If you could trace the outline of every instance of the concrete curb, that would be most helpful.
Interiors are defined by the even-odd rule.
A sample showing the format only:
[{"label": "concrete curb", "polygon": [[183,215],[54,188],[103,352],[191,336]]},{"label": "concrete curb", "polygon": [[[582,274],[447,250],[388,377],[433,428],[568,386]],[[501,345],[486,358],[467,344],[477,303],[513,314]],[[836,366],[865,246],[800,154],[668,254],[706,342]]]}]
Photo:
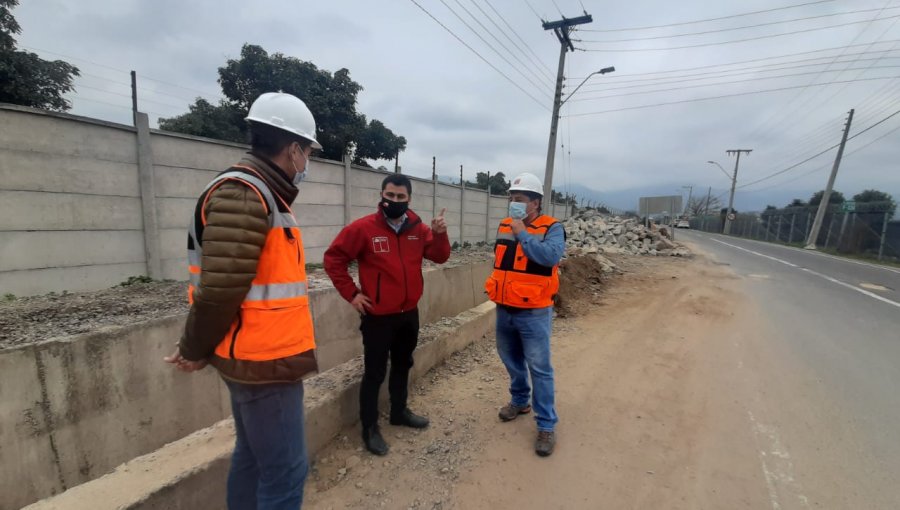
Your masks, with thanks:
[{"label": "concrete curb", "polygon": [[[154,452],[134,459],[116,468],[112,473],[72,488],[60,494],[25,507],[29,510],[129,509],[134,510],[224,508],[225,481],[234,439],[233,421],[226,419],[165,446]],[[305,409],[307,442],[311,455],[319,451],[344,427],[358,421],[358,394],[362,368],[360,356],[306,381]],[[416,380],[453,354],[494,331],[496,307],[492,302],[487,302],[441,322],[449,327],[430,335],[428,327],[423,328],[421,343],[415,352],[411,380]]]}]

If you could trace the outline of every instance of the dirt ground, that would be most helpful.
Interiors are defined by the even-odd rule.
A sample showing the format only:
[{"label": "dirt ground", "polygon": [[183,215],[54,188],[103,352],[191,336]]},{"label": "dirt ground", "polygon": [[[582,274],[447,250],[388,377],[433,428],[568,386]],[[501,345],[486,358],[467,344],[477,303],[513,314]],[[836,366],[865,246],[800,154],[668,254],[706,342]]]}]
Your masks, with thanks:
[{"label": "dirt ground", "polygon": [[729,372],[718,360],[725,348],[720,332],[728,328],[747,328],[744,319],[728,311],[745,307],[733,274],[702,256],[693,259],[624,257],[615,259],[623,273],[608,280],[589,314],[554,321],[553,349],[559,422],[557,451],[549,458],[539,458],[533,452],[535,426],[530,415],[502,424],[495,413],[508,399],[506,373],[495,352],[492,338],[476,343],[421,379],[411,392],[411,408],[428,416],[433,424],[423,432],[381,425],[392,450],[386,457],[376,457],[362,450],[359,427],[348,428],[315,458],[306,493],[304,509],[433,509],[766,508],[771,506],[752,431],[733,397],[708,381],[729,379]]}]

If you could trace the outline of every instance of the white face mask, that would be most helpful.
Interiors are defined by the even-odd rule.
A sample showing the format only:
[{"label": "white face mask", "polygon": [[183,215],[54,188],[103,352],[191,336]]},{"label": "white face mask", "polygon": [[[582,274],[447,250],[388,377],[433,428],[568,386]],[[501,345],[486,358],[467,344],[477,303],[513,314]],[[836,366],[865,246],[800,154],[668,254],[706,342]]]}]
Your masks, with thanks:
[{"label": "white face mask", "polygon": [[295,171],[295,175],[293,177],[292,184],[297,187],[306,177],[308,168],[309,158],[304,157],[305,162],[302,171],[299,170],[294,159],[291,158],[292,165]]}]

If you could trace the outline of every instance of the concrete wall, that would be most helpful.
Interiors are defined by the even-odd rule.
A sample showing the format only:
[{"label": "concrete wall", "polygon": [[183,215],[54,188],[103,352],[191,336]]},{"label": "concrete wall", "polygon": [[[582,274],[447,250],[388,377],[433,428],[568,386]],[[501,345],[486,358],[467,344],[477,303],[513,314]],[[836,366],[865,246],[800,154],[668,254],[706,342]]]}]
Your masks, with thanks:
[{"label": "concrete wall", "polygon": [[[54,341],[0,351],[0,467],[0,510],[14,509],[103,475],[123,462],[149,452],[230,415],[227,392],[212,368],[195,374],[181,374],[160,360],[170,354],[183,326],[185,316],[181,315]],[[321,371],[329,369],[362,354],[358,314],[331,288],[312,291],[311,298]],[[425,293],[419,305],[423,324],[458,314],[485,302],[482,285],[489,271],[490,262],[425,271]]]},{"label": "concrete wall", "polygon": [[[0,130],[0,294],[31,295],[50,292],[93,290],[110,287],[136,275],[181,280],[186,278],[186,228],[200,191],[218,173],[237,161],[248,147],[242,145],[196,137],[141,129],[84,118],[0,104],[0,125],[16,128]],[[375,210],[384,172],[314,158],[293,209],[302,228],[307,261],[320,264],[325,249],[344,225]],[[506,198],[491,197],[489,218],[487,192],[413,178],[413,208],[427,224],[444,207],[451,243],[492,241],[498,221],[506,215]],[[571,214],[561,205],[550,212],[560,218]]]}]

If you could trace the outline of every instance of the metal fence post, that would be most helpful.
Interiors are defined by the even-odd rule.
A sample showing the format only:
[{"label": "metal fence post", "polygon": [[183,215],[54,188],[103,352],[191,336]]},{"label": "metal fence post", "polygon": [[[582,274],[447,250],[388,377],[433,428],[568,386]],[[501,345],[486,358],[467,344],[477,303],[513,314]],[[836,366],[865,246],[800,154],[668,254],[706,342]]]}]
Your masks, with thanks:
[{"label": "metal fence post", "polygon": [[781,242],[780,237],[782,222],[783,215],[779,214],[777,222],[776,231],[776,242]]},{"label": "metal fence post", "polygon": [[848,217],[850,213],[845,212],[843,216],[839,233],[835,246],[835,249],[840,250],[842,245],[843,238],[845,233]]},{"label": "metal fence post", "polygon": [[490,239],[491,227],[491,199],[490,186],[488,186],[487,196],[486,213],[486,217],[485,221],[486,225],[485,232],[485,242],[488,243]]},{"label": "metal fence post", "polygon": [[888,223],[889,219],[889,212],[885,212],[884,215],[883,224],[880,238],[880,242],[878,258],[880,262],[883,258],[883,254],[886,236]]},{"label": "metal fence post", "polygon": [[459,241],[461,247],[464,243],[465,207],[465,202],[466,188],[465,181],[461,179],[460,218],[460,223],[459,230],[460,228]]},{"label": "metal fence post", "polygon": [[769,240],[771,228],[771,215],[769,215],[768,217],[767,215],[766,230],[765,241],[768,242]]},{"label": "metal fence post", "polygon": [[796,213],[793,213],[791,217],[790,227],[789,234],[788,244],[793,244],[794,230],[796,216]]},{"label": "metal fence post", "polygon": [[834,221],[834,215],[833,213],[830,217],[829,225],[824,246],[826,250],[829,244],[832,232]]}]

